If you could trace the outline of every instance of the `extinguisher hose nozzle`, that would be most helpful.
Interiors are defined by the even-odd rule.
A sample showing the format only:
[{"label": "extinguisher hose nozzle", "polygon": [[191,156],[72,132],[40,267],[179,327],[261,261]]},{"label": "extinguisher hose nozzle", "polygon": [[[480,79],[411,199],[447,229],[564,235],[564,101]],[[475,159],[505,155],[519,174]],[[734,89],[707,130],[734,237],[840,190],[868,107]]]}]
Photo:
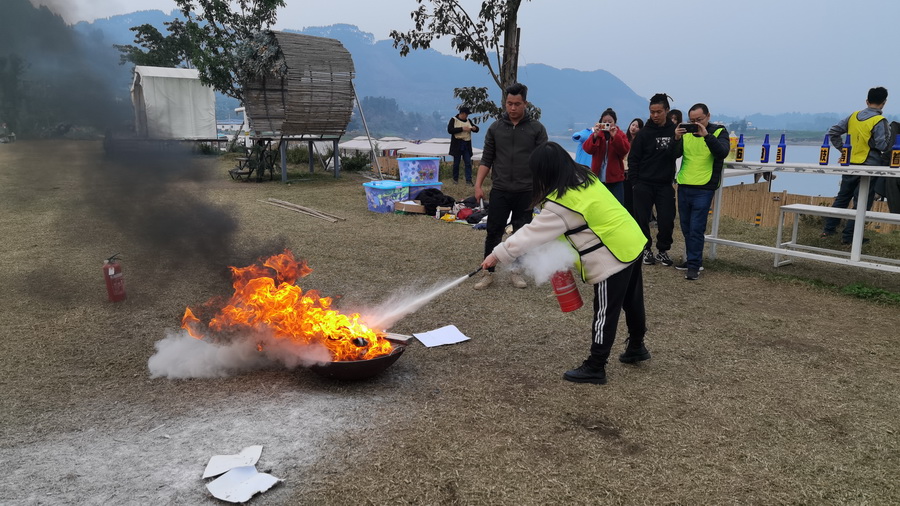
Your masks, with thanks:
[{"label": "extinguisher hose nozzle", "polygon": [[479,267],[479,268],[469,274],[468,273],[468,277],[471,277],[475,275],[483,269],[483,267]]}]

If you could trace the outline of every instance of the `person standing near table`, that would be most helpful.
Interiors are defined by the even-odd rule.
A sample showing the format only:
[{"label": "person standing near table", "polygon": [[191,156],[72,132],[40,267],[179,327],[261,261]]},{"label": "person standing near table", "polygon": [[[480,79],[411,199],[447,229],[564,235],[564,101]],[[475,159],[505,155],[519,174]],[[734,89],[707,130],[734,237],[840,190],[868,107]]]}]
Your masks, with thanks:
[{"label": "person standing near table", "polygon": [[459,183],[459,171],[460,161],[464,162],[464,168],[465,182],[469,185],[473,185],[472,176],[472,157],[473,153],[472,144],[472,133],[478,133],[479,127],[470,121],[468,117],[471,111],[466,105],[459,108],[459,113],[449,121],[447,130],[451,137],[449,153],[453,158],[452,172],[452,176],[454,183]]},{"label": "person standing near table", "polygon": [[[878,166],[883,164],[883,155],[892,145],[888,120],[883,116],[882,111],[887,101],[888,91],[883,87],[875,87],[868,90],[865,109],[857,111],[830,128],[828,132],[832,145],[840,151],[844,146],[844,134],[850,134],[851,142],[851,150],[850,165],[871,165]],[[832,207],[847,209],[852,199],[854,209],[858,208],[860,176],[852,175],[842,175],[840,187]],[[839,218],[826,218],[821,236],[823,238],[834,235],[840,220]],[[855,220],[848,220],[842,233],[841,242],[850,245],[853,236]],[[877,178],[872,178],[865,204],[867,210],[870,210],[874,199],[874,190]]]},{"label": "person standing near table", "polygon": [[715,193],[721,183],[724,161],[730,150],[729,134],[724,126],[710,123],[710,115],[708,107],[701,102],[691,107],[688,112],[689,122],[696,127],[696,132],[688,132],[682,124],[675,129],[674,155],[682,157],[681,166],[676,176],[678,211],[681,229],[684,236],[686,256],[684,263],[675,267],[679,270],[686,270],[685,280],[697,280],[701,269],[706,229],[710,207]]},{"label": "person standing near table", "polygon": [[[667,94],[659,93],[651,97],[649,107],[650,118],[635,137],[628,156],[629,178],[633,185],[633,204],[636,219],[648,240],[647,247],[643,256],[643,264],[648,265],[659,263],[665,266],[671,266],[675,263],[669,258],[668,251],[672,245],[676,209],[673,182],[676,166],[673,145],[676,126],[667,119],[670,108]],[[652,251],[652,241],[650,229],[650,219],[655,205],[657,216],[657,229],[656,244],[658,252],[655,256]]]},{"label": "person standing near table", "polygon": [[[548,140],[546,129],[539,121],[532,119],[526,114],[527,98],[527,87],[519,82],[506,88],[504,103],[505,113],[490,125],[485,135],[484,146],[475,184],[475,197],[479,202],[484,198],[483,183],[490,172],[492,184],[489,202],[484,254],[486,258],[502,240],[511,213],[511,222],[514,232],[532,220],[532,175],[529,165],[529,158],[534,148]],[[474,287],[479,290],[486,289],[492,284],[494,267],[481,271],[481,277]],[[521,274],[514,270],[511,276],[512,284],[518,288],[525,288],[527,284]]]}]

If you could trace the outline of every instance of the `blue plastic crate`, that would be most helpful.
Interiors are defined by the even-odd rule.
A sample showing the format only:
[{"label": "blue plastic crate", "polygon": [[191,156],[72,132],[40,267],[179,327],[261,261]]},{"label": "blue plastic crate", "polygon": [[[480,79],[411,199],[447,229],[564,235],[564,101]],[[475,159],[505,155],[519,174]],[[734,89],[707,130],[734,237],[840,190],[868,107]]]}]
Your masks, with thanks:
[{"label": "blue plastic crate", "polygon": [[441,158],[437,157],[413,157],[411,158],[399,158],[397,159],[401,181],[415,184],[432,183],[437,183],[439,180],[440,162]]},{"label": "blue plastic crate", "polygon": [[363,183],[365,188],[368,210],[379,213],[392,213],[394,209],[394,202],[399,201],[407,200],[409,192],[407,187],[403,182],[388,180],[382,180]]}]

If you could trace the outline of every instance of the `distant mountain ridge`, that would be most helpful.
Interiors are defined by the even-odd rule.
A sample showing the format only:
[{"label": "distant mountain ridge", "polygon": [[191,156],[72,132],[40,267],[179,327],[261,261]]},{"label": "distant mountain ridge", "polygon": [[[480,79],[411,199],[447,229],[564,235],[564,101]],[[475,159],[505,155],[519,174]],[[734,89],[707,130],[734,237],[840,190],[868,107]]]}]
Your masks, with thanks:
[{"label": "distant mountain ridge", "polygon": [[[455,114],[459,103],[453,96],[453,88],[465,86],[483,86],[488,88],[491,98],[499,101],[499,91],[485,68],[456,56],[446,55],[432,49],[411,51],[407,57],[401,57],[389,40],[376,41],[374,36],[349,23],[287,31],[337,39],[351,52],[356,70],[355,86],[359,96],[394,98],[402,110],[429,115],[435,113],[448,119]],[[647,118],[647,98],[638,95],[616,76],[604,70],[584,71],[557,68],[543,64],[528,64],[519,68],[519,80],[529,87],[529,100],[542,109],[542,121],[552,135],[563,136],[572,130],[579,130],[597,121],[601,112],[609,106],[616,110],[620,124],[624,126],[634,117]],[[134,34],[128,28],[148,23],[164,31],[164,23],[180,15],[180,11],[174,10],[169,14],[156,10],[148,10],[75,24],[74,29],[110,44],[133,44]],[[777,115],[715,116],[714,120],[726,124],[743,119],[750,121],[755,127],[773,130],[822,130],[835,123],[842,115],[837,113],[804,114],[786,113]],[[237,106],[236,101],[221,96],[217,108],[220,116],[226,116]]]}]

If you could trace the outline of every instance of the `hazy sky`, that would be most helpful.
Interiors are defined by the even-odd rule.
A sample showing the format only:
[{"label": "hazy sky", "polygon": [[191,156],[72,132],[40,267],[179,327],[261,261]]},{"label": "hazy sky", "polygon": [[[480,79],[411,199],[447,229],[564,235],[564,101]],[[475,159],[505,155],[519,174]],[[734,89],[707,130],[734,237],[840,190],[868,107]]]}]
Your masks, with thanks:
[{"label": "hazy sky", "polygon": [[[900,53],[890,33],[900,16],[899,0],[715,0],[691,0],[676,2],[669,0],[533,0],[523,2],[518,15],[521,31],[520,64],[541,63],[560,68],[587,70],[605,69],[617,76],[644,98],[662,91],[674,97],[673,107],[685,109],[695,102],[706,102],[714,113],[847,112],[864,107],[866,92],[872,86],[886,86],[891,94],[885,113],[900,115]],[[391,29],[407,30],[413,27],[408,14],[418,6],[416,0],[285,0],[288,6],[280,11],[276,28],[298,29],[342,23],[353,24],[374,35],[376,40],[387,39]],[[175,8],[174,0],[31,0],[38,3],[59,5],[55,9],[70,23],[141,10],[158,9],[168,12]],[[482,2],[478,0],[461,0],[474,16]],[[527,85],[527,72],[518,78]],[[587,99],[602,102],[602,96]]]}]

